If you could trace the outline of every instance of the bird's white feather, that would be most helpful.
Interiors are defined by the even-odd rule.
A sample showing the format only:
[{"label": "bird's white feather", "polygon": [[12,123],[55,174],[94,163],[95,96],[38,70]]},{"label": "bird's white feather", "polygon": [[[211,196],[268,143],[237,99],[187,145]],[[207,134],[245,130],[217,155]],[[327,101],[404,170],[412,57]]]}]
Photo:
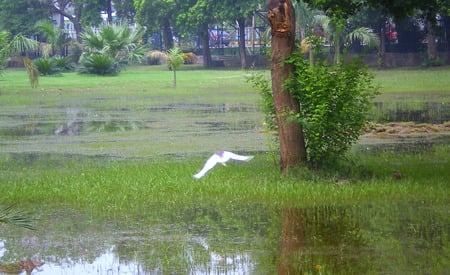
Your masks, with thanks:
[{"label": "bird's white feather", "polygon": [[227,151],[223,151],[223,157],[227,162],[230,159],[242,161],[248,161],[252,159],[254,157],[252,156],[246,156],[240,155]]},{"label": "bird's white feather", "polygon": [[206,162],[201,171],[194,175],[194,177],[198,179],[202,177],[219,162],[220,158],[218,155],[214,154],[206,161]]},{"label": "bird's white feather", "polygon": [[251,160],[254,156],[246,156],[240,155],[227,151],[219,151],[211,156],[206,162],[202,169],[198,173],[194,175],[194,178],[198,179],[202,177],[218,163],[225,165],[225,163],[231,159],[234,160],[243,161],[247,161]]}]

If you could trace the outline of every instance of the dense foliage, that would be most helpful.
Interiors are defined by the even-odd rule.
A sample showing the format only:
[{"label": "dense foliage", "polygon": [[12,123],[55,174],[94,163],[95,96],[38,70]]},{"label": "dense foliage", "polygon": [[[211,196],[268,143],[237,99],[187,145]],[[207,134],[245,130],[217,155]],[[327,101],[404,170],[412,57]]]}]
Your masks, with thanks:
[{"label": "dense foliage", "polygon": [[293,65],[295,69],[292,76],[286,81],[285,85],[298,101],[300,105],[300,113],[288,118],[302,124],[305,138],[309,162],[315,166],[326,164],[335,161],[341,157],[359,137],[361,131],[366,123],[366,117],[371,105],[371,101],[378,91],[372,83],[373,77],[369,74],[365,65],[358,60],[330,65],[323,63],[311,66],[300,53],[295,53],[284,62]]},{"label": "dense foliage", "polygon": [[69,57],[58,56],[54,56],[50,58],[38,58],[33,60],[33,63],[38,71],[39,71],[40,75],[50,75],[59,73],[72,71],[74,69],[74,65],[71,61]]},{"label": "dense foliage", "polygon": [[81,63],[83,67],[80,69],[80,73],[84,73],[102,75],[115,75],[119,72],[119,68],[118,64],[115,59],[110,56],[105,54],[95,53],[82,58]]},{"label": "dense foliage", "polygon": [[[301,53],[297,52],[284,62],[294,65],[294,71],[292,77],[285,82],[287,88],[299,102],[301,111],[296,115],[287,114],[289,120],[302,124],[305,138],[309,163],[314,167],[332,164],[344,155],[355,141],[359,138],[361,130],[365,127],[368,113],[373,98],[377,93],[378,89],[372,82],[373,78],[368,72],[367,67],[358,60],[334,65],[329,65],[325,63],[318,63],[312,67]],[[277,125],[275,117],[275,107],[269,81],[262,73],[252,73],[247,79],[260,93],[262,100],[261,107],[265,115],[265,124],[269,131],[277,131]]]}]

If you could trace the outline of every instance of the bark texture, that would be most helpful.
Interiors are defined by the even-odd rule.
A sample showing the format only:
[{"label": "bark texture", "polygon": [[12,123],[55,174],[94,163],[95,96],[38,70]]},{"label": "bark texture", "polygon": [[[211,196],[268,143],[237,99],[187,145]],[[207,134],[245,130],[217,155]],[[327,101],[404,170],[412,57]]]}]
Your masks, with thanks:
[{"label": "bark texture", "polygon": [[299,114],[299,103],[291,94],[283,88],[283,83],[292,74],[292,66],[285,64],[281,62],[292,53],[294,49],[295,37],[295,12],[291,2],[288,0],[268,0],[268,18],[271,25],[271,31],[272,37],[271,44],[272,48],[271,59],[271,68],[272,90],[274,101],[279,134],[280,150],[280,159],[281,169],[284,174],[289,168],[302,163],[306,163],[306,154],[305,143],[301,125],[295,122],[286,122],[286,114]]}]

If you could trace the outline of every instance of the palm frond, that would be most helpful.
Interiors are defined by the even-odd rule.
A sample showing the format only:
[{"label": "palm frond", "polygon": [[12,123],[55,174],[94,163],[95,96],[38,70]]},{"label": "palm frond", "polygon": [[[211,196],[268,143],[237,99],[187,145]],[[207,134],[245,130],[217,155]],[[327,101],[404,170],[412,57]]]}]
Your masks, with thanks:
[{"label": "palm frond", "polygon": [[362,44],[372,48],[377,47],[378,47],[379,43],[379,39],[378,35],[373,32],[370,28],[365,27],[361,27],[354,30],[348,35],[348,39],[353,40],[359,40]]},{"label": "palm frond", "polygon": [[15,210],[14,211],[13,206],[8,206],[0,210],[0,224],[2,223],[9,224],[28,229],[32,230],[34,229],[31,224],[31,220],[28,214],[25,212],[21,210]]},{"label": "palm frond", "polygon": [[29,79],[30,85],[34,88],[36,88],[38,85],[39,76],[39,72],[38,70],[32,61],[28,58],[24,57],[23,60]]},{"label": "palm frond", "polygon": [[17,55],[17,54],[31,50],[35,50],[39,48],[39,42],[35,40],[25,37],[21,34],[17,34],[19,35],[14,36],[10,43],[11,55]]}]

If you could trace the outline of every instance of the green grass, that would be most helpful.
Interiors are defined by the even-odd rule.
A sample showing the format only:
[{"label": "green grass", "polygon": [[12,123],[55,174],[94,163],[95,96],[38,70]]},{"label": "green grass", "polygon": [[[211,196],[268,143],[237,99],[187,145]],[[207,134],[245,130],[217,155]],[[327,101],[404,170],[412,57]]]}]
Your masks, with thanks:
[{"label": "green grass", "polygon": [[[102,77],[69,73],[59,76],[41,77],[38,89],[30,89],[24,70],[7,70],[0,81],[0,135],[2,139],[0,150],[0,191],[2,204],[19,202],[25,205],[67,206],[72,208],[87,209],[100,213],[135,213],[160,205],[237,204],[262,204],[278,207],[300,207],[351,204],[362,202],[404,200],[448,201],[450,152],[448,144],[420,154],[401,155],[389,153],[375,155],[361,154],[354,156],[357,160],[353,166],[336,172],[313,172],[304,168],[296,169],[282,177],[275,162],[277,155],[267,151],[267,136],[262,132],[262,115],[256,107],[260,96],[244,80],[246,72],[241,70],[205,70],[189,67],[177,72],[177,88],[172,88],[172,73],[161,66],[129,68],[116,77]],[[388,102],[391,95],[413,98],[418,95],[445,94],[440,100],[449,100],[449,68],[443,68],[436,70],[397,70],[375,71],[377,82],[383,84],[382,94]],[[224,147],[234,150],[256,152],[256,158],[248,163],[216,168],[202,180],[196,181],[191,177],[202,166],[205,159],[211,152]],[[52,134],[54,128],[71,117],[67,110],[80,109],[79,117],[85,121],[85,128],[80,135],[59,137]],[[399,181],[392,179],[392,169],[401,171],[406,177]],[[233,111],[224,114],[214,109],[222,104]],[[12,129],[22,136],[7,135]],[[152,108],[165,108],[165,111],[148,111]],[[219,123],[226,123],[223,129],[217,130]]]},{"label": "green grass", "polygon": [[[204,158],[190,157],[179,159],[164,157],[148,160],[120,160],[48,155],[25,156],[3,155],[0,161],[1,166],[0,189],[2,196],[2,203],[36,204],[56,207],[65,206],[80,209],[93,209],[105,213],[136,213],[150,207],[166,206],[181,207],[192,205],[262,204],[271,207],[305,207],[331,205],[348,205],[359,203],[397,201],[414,201],[418,200],[448,202],[449,185],[447,181],[449,177],[450,146],[438,146],[433,152],[416,155],[384,153],[380,155],[359,156],[357,167],[344,172],[326,173],[315,173],[303,168],[292,171],[288,175],[282,176],[273,162],[270,153],[256,155],[255,159],[249,163],[239,164],[232,163],[227,167],[217,167],[201,180],[195,180],[191,177],[203,164]],[[392,177],[392,170],[402,171],[404,178],[398,181]]]},{"label": "green grass", "polygon": [[450,93],[450,67],[441,67],[437,68],[424,69],[422,68],[402,69],[372,70],[375,75],[375,82],[381,86],[381,92],[386,93]]}]

